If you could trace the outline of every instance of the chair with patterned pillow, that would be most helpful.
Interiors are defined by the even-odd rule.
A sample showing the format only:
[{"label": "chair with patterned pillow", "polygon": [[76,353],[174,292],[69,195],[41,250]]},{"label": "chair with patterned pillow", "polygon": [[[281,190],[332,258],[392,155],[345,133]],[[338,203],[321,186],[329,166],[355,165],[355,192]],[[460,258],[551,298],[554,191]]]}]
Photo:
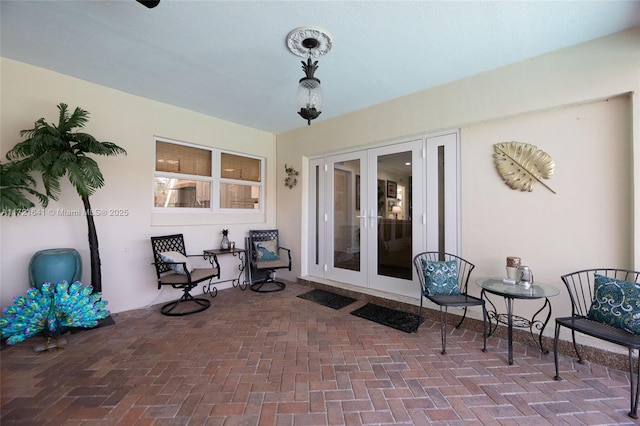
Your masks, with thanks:
[{"label": "chair with patterned pillow", "polygon": [[[151,241],[158,284],[158,289],[165,285],[182,290],[183,294],[180,299],[166,304],[161,308],[161,313],[170,316],[182,316],[201,312],[210,307],[209,299],[193,297],[189,292],[201,282],[207,282],[211,284],[212,280],[220,277],[220,270],[217,258],[213,253],[208,259],[208,267],[194,268],[189,257],[197,257],[202,263],[206,262],[202,255],[187,255],[184,241],[183,234],[177,234],[155,237],[151,237]],[[217,293],[217,288],[209,286],[210,295],[214,298]]]},{"label": "chair with patterned pillow", "polygon": [[276,280],[276,271],[279,269],[286,269],[291,270],[291,254],[290,249],[281,247],[279,241],[279,234],[277,229],[270,229],[266,230],[250,230],[248,239],[250,255],[249,255],[252,271],[263,272],[266,277],[250,284],[251,290],[258,292],[269,292],[280,291],[285,288],[285,283]]},{"label": "chair with patterned pillow", "polygon": [[[640,392],[640,271],[612,268],[595,268],[569,273],[561,276],[570,297],[572,309],[571,316],[556,318],[554,342],[555,380],[562,380],[559,374],[558,346],[561,326],[571,330],[573,346],[578,358],[578,363],[584,362],[576,341],[576,332],[628,348],[629,371],[631,388],[629,416],[636,419]],[[634,374],[634,354],[637,350],[637,370]]]},{"label": "chair with patterned pillow", "polygon": [[467,288],[470,275],[475,265],[462,258],[452,254],[432,251],[418,254],[414,258],[414,264],[421,286],[420,311],[414,331],[418,329],[422,320],[423,299],[427,299],[439,306],[440,310],[441,334],[442,348],[441,353],[446,355],[446,336],[447,312],[449,307],[458,307],[464,310],[462,317],[455,327],[456,329],[460,327],[466,317],[468,307],[481,306],[483,316],[483,335],[484,343],[482,351],[486,351],[487,335],[487,314],[484,300],[467,294]]}]

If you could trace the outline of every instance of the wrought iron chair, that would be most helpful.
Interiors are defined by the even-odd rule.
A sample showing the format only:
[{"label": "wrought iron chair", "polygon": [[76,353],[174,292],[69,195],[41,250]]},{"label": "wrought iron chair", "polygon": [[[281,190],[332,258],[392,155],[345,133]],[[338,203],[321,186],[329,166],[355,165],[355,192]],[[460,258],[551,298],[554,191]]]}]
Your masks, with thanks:
[{"label": "wrought iron chair", "polygon": [[[475,265],[462,258],[452,254],[432,251],[420,253],[414,257],[414,264],[421,286],[420,309],[415,331],[420,327],[422,319],[423,299],[428,299],[440,307],[441,336],[442,346],[441,353],[446,355],[446,328],[448,307],[459,307],[464,308],[464,313],[455,328],[459,328],[466,317],[468,307],[481,305],[483,314],[483,335],[484,343],[482,351],[486,351],[487,337],[487,314],[484,300],[467,294],[467,288],[470,275]],[[442,287],[438,290],[432,283],[434,274],[442,276],[439,271],[427,271],[428,265],[448,266],[441,263],[455,261],[455,275],[450,275],[451,269],[447,274],[454,279],[457,275],[457,282],[452,280],[443,287],[448,287],[447,293],[455,287],[454,294],[443,294]],[[431,263],[438,262],[438,264]]]},{"label": "wrought iron chair", "polygon": [[285,283],[276,280],[276,270],[281,269],[285,269],[291,270],[291,254],[290,249],[281,247],[279,241],[279,234],[277,229],[269,229],[267,230],[249,230],[248,247],[250,253],[249,257],[252,267],[255,271],[267,273],[264,278],[250,284],[251,290],[258,292],[268,292],[281,291],[286,287]]},{"label": "wrought iron chair", "polygon": [[[628,348],[630,383],[630,411],[628,415],[634,419],[638,418],[638,406],[640,390],[640,335],[632,333],[623,329],[592,319],[589,314],[593,302],[596,298],[595,285],[595,274],[616,280],[632,283],[640,283],[640,272],[631,270],[611,268],[600,268],[577,271],[560,276],[568,291],[571,300],[572,310],[571,316],[556,318],[554,344],[555,380],[562,380],[559,374],[558,353],[558,348],[560,328],[565,327],[571,330],[574,349],[578,357],[578,363],[584,363],[576,342],[576,332],[577,332]],[[621,283],[614,281],[614,288],[618,294],[631,294],[620,287]],[[637,350],[636,362],[638,363],[637,370],[634,375],[634,364],[633,355]],[[608,292],[606,296],[608,306],[612,303],[611,297],[616,295]]]},{"label": "wrought iron chair", "polygon": [[[182,298],[166,304],[161,309],[162,314],[170,316],[182,316],[201,312],[210,307],[209,299],[193,297],[189,292],[200,283],[206,281],[210,284],[213,279],[220,277],[220,270],[216,255],[212,254],[207,258],[212,266],[205,268],[192,268],[189,257],[198,257],[204,261],[203,255],[186,255],[183,234],[151,237],[151,242],[159,290],[163,284],[183,291]],[[215,297],[218,289],[209,287],[211,296]],[[183,308],[189,305],[193,306],[190,308]]]}]

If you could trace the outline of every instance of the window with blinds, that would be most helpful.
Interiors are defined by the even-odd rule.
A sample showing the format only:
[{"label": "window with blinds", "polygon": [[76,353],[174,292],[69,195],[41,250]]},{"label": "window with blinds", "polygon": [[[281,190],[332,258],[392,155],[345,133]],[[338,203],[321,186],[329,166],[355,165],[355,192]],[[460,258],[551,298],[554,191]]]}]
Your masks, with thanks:
[{"label": "window with blinds", "polygon": [[[253,211],[262,210],[264,159],[233,153],[224,152],[213,148],[197,147],[166,140],[156,140],[156,163],[154,179],[154,206],[157,211],[173,209],[194,209],[194,211],[208,211],[219,212],[229,209],[236,211],[249,210]],[[214,170],[214,164],[220,164],[220,170]]]},{"label": "window with blinds", "polygon": [[169,172],[211,177],[212,173],[211,165],[212,154],[211,150],[192,147],[171,143],[156,141],[156,171]]},{"label": "window with blinds", "polygon": [[261,162],[259,159],[246,157],[227,153],[221,153],[221,177],[224,178],[258,182],[260,181],[261,171]]}]

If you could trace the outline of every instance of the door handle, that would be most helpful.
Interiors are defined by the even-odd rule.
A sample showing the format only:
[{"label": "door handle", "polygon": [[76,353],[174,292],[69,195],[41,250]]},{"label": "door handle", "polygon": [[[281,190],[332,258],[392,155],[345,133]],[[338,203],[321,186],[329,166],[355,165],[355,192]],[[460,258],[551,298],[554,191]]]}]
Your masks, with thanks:
[{"label": "door handle", "polygon": [[377,220],[382,218],[382,216],[377,215],[373,209],[371,209],[370,214],[371,224],[371,228],[374,228],[376,224]]}]

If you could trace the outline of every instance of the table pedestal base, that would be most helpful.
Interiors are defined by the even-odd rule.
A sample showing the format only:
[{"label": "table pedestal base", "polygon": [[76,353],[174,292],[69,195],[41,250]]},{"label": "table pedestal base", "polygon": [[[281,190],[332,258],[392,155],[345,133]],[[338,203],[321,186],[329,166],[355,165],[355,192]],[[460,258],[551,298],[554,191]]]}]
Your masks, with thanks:
[{"label": "table pedestal base", "polygon": [[504,297],[507,309],[507,313],[502,313],[498,314],[495,306],[487,296],[484,290],[481,293],[481,297],[488,302],[487,313],[489,320],[489,331],[488,335],[490,336],[497,330],[498,324],[506,325],[508,330],[509,365],[513,365],[513,328],[528,329],[533,340],[538,346],[543,354],[548,354],[549,350],[545,349],[543,343],[542,336],[551,316],[551,305],[548,298],[544,298],[545,301],[542,307],[530,319],[519,316],[513,314],[513,308],[514,298]]}]

